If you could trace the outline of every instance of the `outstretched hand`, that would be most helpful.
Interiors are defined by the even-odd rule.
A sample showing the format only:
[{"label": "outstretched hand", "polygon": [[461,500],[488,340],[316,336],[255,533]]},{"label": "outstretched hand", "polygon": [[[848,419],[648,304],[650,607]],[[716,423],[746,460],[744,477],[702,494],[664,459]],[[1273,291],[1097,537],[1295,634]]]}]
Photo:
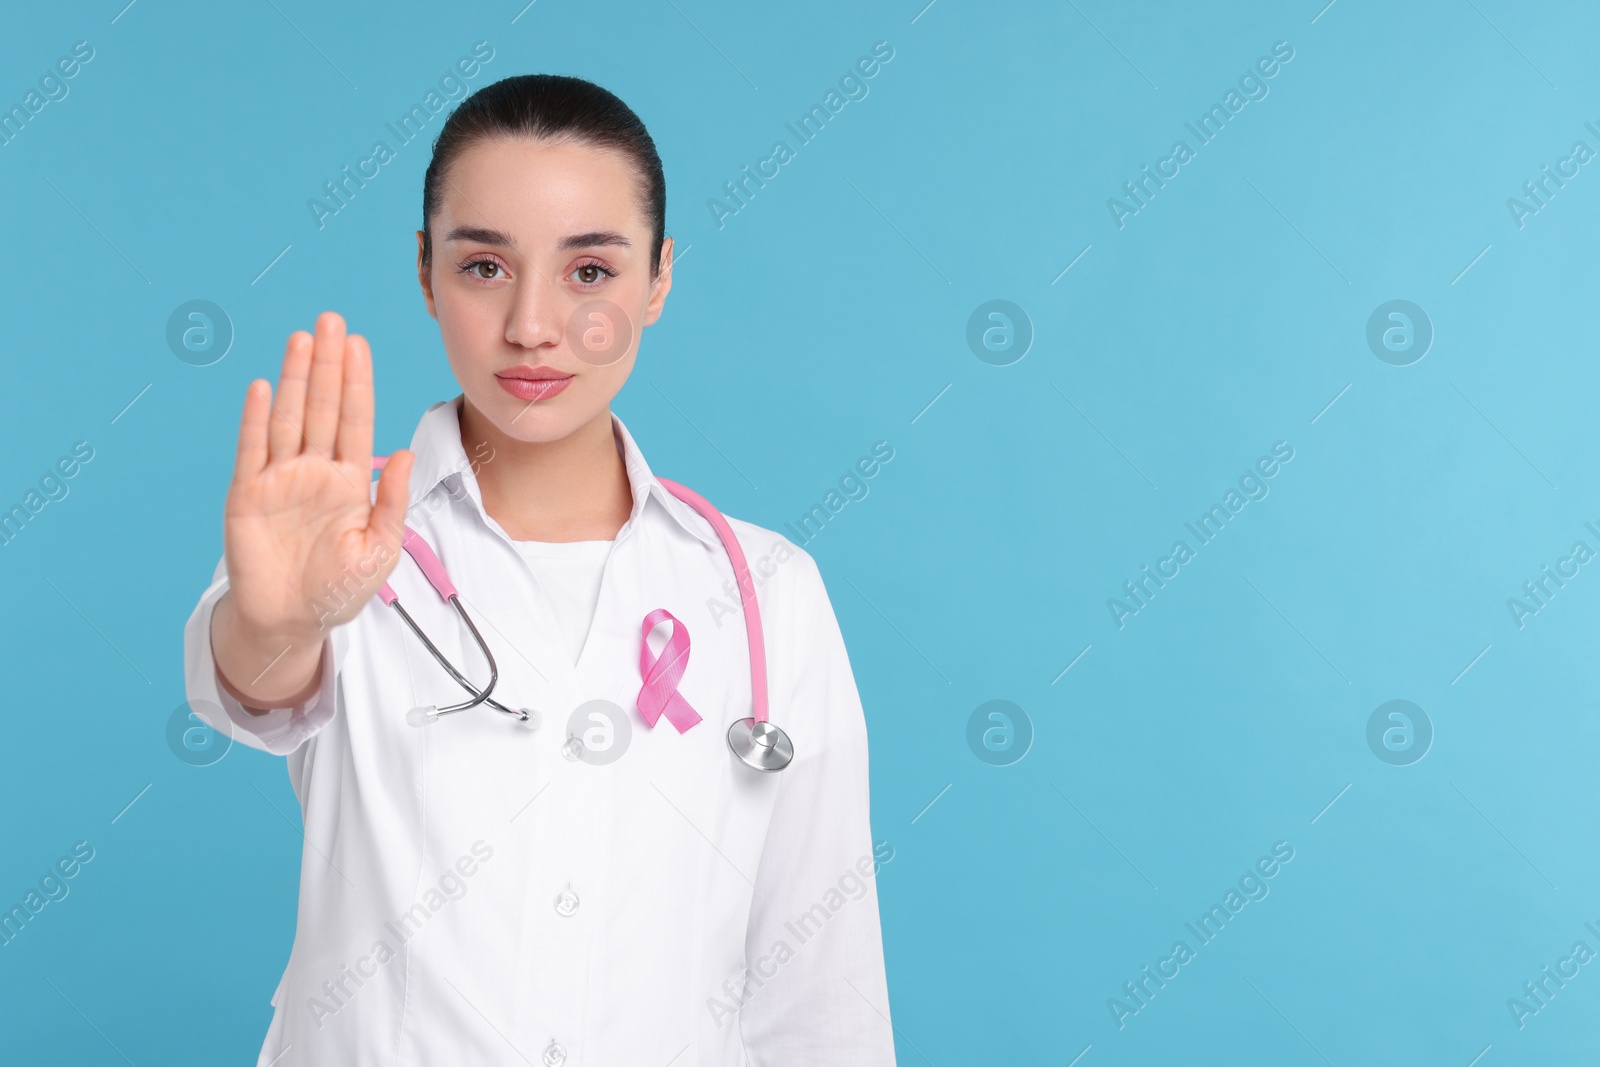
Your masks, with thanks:
[{"label": "outstretched hand", "polygon": [[266,380],[251,381],[243,407],[233,480],[226,500],[224,542],[233,607],[239,622],[253,632],[294,642],[315,639],[323,628],[352,620],[393,570],[398,560],[413,456],[407,449],[396,452],[382,471],[374,504],[370,488],[374,407],[370,348],[363,336],[347,333],[343,318],[330,310],[317,317],[315,335],[298,329],[288,339],[275,404]]}]

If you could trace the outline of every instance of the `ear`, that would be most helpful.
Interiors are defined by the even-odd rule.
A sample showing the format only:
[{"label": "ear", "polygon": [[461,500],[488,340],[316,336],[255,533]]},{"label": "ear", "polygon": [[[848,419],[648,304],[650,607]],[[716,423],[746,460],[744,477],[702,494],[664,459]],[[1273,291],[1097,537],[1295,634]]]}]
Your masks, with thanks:
[{"label": "ear", "polygon": [[651,294],[644,311],[644,327],[655,323],[659,317],[666,298],[672,286],[672,272],[674,239],[669,236],[663,242],[657,277],[651,282]]},{"label": "ear", "polygon": [[431,269],[424,267],[422,259],[425,235],[423,230],[417,230],[416,235],[418,244],[417,255],[417,268],[419,281],[424,297],[427,311],[432,318],[438,319],[436,310],[432,284]]}]

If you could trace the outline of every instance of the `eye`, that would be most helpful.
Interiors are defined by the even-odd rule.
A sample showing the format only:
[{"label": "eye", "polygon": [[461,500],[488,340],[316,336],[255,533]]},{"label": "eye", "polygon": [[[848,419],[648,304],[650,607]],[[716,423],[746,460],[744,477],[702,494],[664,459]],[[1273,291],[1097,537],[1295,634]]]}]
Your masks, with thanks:
[{"label": "eye", "polygon": [[577,275],[580,282],[585,288],[593,288],[602,284],[602,278],[616,277],[619,272],[598,261],[591,261],[579,265],[573,269],[572,275]]},{"label": "eye", "polygon": [[[505,273],[504,269],[497,261],[487,258],[476,258],[459,265],[457,271],[482,281],[491,281],[503,277]],[[479,268],[490,268],[488,273],[481,272]]]}]

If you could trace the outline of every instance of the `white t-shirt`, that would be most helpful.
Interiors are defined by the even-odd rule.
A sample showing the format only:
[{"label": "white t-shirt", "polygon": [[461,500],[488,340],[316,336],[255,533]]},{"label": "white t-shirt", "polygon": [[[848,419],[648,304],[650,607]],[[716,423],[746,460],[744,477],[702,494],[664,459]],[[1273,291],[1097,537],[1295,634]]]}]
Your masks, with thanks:
[{"label": "white t-shirt", "polygon": [[568,653],[569,664],[576,664],[596,609],[604,565],[614,541],[608,540],[569,542],[512,541],[515,547],[529,565],[540,587],[548,596],[556,624]]}]

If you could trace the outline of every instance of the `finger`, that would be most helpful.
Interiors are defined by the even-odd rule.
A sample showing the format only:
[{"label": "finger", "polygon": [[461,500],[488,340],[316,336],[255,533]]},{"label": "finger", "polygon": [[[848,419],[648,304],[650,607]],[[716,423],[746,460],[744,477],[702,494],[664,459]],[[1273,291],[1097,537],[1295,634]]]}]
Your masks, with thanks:
[{"label": "finger", "polygon": [[357,333],[347,336],[344,348],[343,375],[335,456],[340,461],[354,464],[364,469],[370,469],[374,415],[371,355],[367,340]]},{"label": "finger", "polygon": [[296,330],[288,339],[276,397],[272,406],[269,439],[269,461],[280,461],[298,456],[301,451],[301,427],[307,378],[310,363],[313,338],[306,330]]},{"label": "finger", "polygon": [[271,408],[270,383],[263,379],[255,379],[248,386],[241,419],[234,473],[234,481],[243,481],[260,473],[268,460],[268,430]]},{"label": "finger", "polygon": [[390,456],[379,478],[376,500],[368,523],[369,535],[397,547],[402,536],[409,495],[409,477],[415,455],[408,449],[402,449]]},{"label": "finger", "polygon": [[340,412],[340,396],[345,351],[346,327],[343,318],[333,312],[325,312],[317,319],[314,353],[311,365],[306,403],[304,431],[307,446],[315,452],[331,459]]}]

